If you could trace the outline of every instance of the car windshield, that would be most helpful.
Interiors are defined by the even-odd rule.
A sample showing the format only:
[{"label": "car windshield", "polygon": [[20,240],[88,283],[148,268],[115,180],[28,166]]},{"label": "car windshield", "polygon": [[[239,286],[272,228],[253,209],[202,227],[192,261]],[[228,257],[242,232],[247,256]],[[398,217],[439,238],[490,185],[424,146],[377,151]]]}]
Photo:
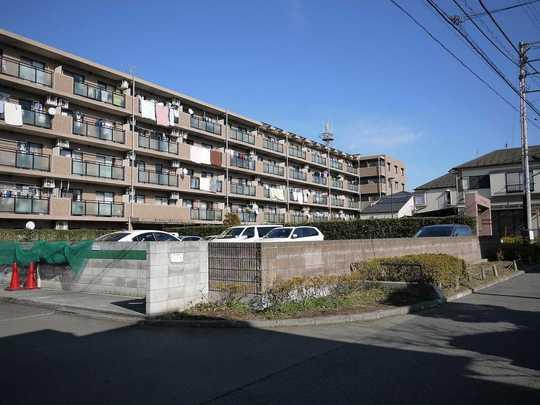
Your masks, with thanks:
[{"label": "car windshield", "polygon": [[240,235],[244,229],[245,228],[230,228],[222,233],[220,236],[220,238],[234,238],[240,236]]},{"label": "car windshield", "polygon": [[434,227],[430,227],[422,228],[416,235],[416,237],[439,237],[450,236],[452,235],[453,227],[449,226],[432,226]]},{"label": "car windshield", "polygon": [[107,234],[97,238],[96,241],[118,241],[123,238],[129,235],[129,232],[117,232],[119,233],[115,233]]},{"label": "car windshield", "polygon": [[292,231],[292,228],[275,228],[266,235],[265,238],[288,238]]}]

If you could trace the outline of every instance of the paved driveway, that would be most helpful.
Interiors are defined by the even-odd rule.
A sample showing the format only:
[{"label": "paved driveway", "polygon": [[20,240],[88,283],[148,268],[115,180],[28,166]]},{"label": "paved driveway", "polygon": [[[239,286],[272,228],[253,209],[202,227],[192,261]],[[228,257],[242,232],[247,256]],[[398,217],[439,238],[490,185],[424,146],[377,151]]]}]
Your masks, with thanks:
[{"label": "paved driveway", "polygon": [[110,321],[88,319],[15,304],[0,304],[0,360],[3,372],[0,404],[107,404],[130,403],[162,404],[221,403],[234,404],[297,403],[428,404],[540,404],[540,274],[530,273],[445,306],[419,314],[366,323],[275,330],[223,329],[177,329],[142,327]]}]

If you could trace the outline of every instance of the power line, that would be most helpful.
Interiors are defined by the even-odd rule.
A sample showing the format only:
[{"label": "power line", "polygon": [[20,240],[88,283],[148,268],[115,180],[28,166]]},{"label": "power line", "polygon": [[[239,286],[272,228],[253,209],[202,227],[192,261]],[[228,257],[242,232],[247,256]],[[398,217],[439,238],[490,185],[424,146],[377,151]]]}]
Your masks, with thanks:
[{"label": "power line", "polygon": [[[393,4],[408,17],[430,37],[434,41],[449,54],[460,64],[474,76],[482,83],[486,86],[496,95],[502,100],[511,108],[515,111],[519,112],[518,108],[511,102],[499,92],[488,82],[484,79],[471,68],[459,57],[442,42],[411,14],[398,3],[394,0],[390,0],[392,4]],[[537,128],[540,129],[540,126],[533,121],[529,119],[529,122]]]},{"label": "power line", "polygon": [[[497,9],[492,10],[491,13],[496,13],[513,9],[520,7],[527,6],[531,4],[538,3],[540,0],[531,0],[525,2],[519,3],[505,7]],[[477,13],[466,16],[468,18],[467,19],[471,20],[476,17],[482,16],[486,14],[486,12],[480,12],[482,13]]]},{"label": "power line", "polygon": [[[486,63],[515,93],[521,98],[520,92],[513,84],[501,71],[497,66],[477,44],[465,33],[453,24],[449,16],[443,11],[439,7],[434,1],[430,0],[426,0],[431,7],[437,12],[441,18],[460,34],[460,35],[469,45]],[[528,101],[525,103],[540,117],[540,113],[534,105]]]}]

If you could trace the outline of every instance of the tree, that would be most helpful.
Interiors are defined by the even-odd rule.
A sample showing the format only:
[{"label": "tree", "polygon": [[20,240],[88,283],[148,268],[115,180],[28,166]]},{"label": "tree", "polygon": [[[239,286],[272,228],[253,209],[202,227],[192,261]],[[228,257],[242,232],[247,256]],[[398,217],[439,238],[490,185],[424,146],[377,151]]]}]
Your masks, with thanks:
[{"label": "tree", "polygon": [[241,225],[240,217],[235,213],[229,212],[227,214],[226,212],[224,219],[223,224],[228,227]]}]

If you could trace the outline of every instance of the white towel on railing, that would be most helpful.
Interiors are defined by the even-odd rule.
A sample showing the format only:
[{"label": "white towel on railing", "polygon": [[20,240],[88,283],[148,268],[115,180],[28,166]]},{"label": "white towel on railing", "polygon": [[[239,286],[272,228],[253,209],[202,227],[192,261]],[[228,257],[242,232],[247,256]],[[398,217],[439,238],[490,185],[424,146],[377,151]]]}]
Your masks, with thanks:
[{"label": "white towel on railing", "polygon": [[196,163],[202,164],[206,164],[210,165],[211,164],[210,155],[210,149],[196,146],[191,146],[191,150],[190,155],[192,161]]},{"label": "white towel on railing", "polygon": [[211,186],[210,185],[211,181],[209,177],[201,177],[200,180],[200,190],[209,191],[211,190]]},{"label": "white towel on railing", "polygon": [[9,102],[5,102],[4,107],[4,115],[5,123],[10,125],[21,126],[23,125],[22,118],[22,109],[21,105]]},{"label": "white towel on railing", "polygon": [[155,121],[156,119],[155,103],[153,101],[147,100],[140,98],[140,108],[142,117],[145,118],[150,119]]}]

